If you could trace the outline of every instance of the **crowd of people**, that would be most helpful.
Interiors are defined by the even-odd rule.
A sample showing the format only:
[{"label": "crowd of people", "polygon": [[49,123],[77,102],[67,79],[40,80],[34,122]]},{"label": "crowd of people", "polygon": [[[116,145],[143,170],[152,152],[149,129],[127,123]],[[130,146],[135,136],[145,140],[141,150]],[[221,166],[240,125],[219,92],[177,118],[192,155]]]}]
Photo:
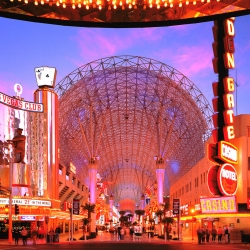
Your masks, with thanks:
[{"label": "crowd of people", "polygon": [[222,237],[224,234],[225,242],[230,243],[230,227],[229,227],[226,225],[223,229],[220,225],[217,230],[214,226],[211,231],[209,228],[199,227],[197,230],[198,242],[199,244],[203,243],[208,242],[210,241],[210,237],[212,242],[218,241],[218,243],[221,243],[222,241]]},{"label": "crowd of people", "polygon": [[[19,244],[19,240],[21,237],[23,245],[27,245],[27,239],[29,236],[32,240],[33,245],[35,245],[37,240],[37,238],[41,239],[45,237],[45,233],[44,229],[35,227],[33,228],[29,231],[23,226],[20,231],[16,226],[13,230],[13,238],[16,246],[17,245]],[[58,227],[54,230],[52,227],[48,232],[48,240],[47,238],[48,243],[60,242],[59,241],[60,228]]]}]

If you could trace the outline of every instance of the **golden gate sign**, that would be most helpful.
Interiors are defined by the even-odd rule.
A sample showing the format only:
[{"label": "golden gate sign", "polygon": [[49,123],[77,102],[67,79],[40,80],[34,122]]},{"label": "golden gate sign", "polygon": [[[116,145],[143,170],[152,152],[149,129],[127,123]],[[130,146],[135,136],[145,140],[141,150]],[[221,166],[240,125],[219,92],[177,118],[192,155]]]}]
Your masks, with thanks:
[{"label": "golden gate sign", "polygon": [[[237,173],[235,169],[231,164],[238,164],[238,149],[232,144],[227,141],[235,138],[234,123],[234,112],[233,110],[235,106],[234,97],[235,84],[233,78],[228,77],[228,69],[232,69],[235,68],[234,54],[235,50],[234,42],[235,30],[234,25],[235,17],[223,20],[218,20],[213,28],[214,38],[213,49],[215,58],[213,60],[214,73],[219,74],[219,82],[213,82],[213,90],[215,98],[213,98],[213,106],[214,110],[213,121],[215,129],[213,131],[213,135],[215,144],[208,144],[208,159],[217,165],[212,167],[209,169],[207,181],[210,192],[214,195],[227,196],[236,194],[237,188]],[[218,35],[224,33],[223,42],[222,39],[222,35]],[[220,47],[220,52],[218,49],[218,43]],[[219,68],[219,64],[220,62],[220,71]]]}]

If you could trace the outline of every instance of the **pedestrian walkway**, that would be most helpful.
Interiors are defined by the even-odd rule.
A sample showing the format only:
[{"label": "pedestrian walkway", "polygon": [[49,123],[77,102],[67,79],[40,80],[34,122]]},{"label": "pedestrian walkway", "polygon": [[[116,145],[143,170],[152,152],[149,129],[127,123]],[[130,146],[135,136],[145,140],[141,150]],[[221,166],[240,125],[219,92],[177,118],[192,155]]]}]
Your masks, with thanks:
[{"label": "pedestrian walkway", "polygon": [[[147,234],[143,234],[141,238],[139,240],[129,235],[125,235],[124,239],[119,241],[120,243],[125,242],[123,243],[130,242],[138,242],[140,241],[145,243],[146,242],[157,244],[181,244],[185,243],[192,244],[198,244],[197,239],[195,236],[193,241],[190,237],[184,237],[180,240],[167,240],[156,237],[158,236],[151,237],[149,238]],[[115,234],[107,232],[99,231],[97,237],[93,239],[83,240],[78,240],[83,236],[83,232],[79,232],[74,234],[73,237],[75,240],[71,241],[71,243],[88,242],[88,243],[93,242],[116,242],[118,241],[117,234]],[[59,242],[52,244],[65,244],[69,243],[68,238],[69,238],[69,234],[67,233],[65,234],[60,234],[59,238]],[[9,244],[8,239],[1,239],[0,241],[0,245],[15,245],[14,241],[10,243]],[[35,244],[51,244],[46,242],[45,238],[41,239],[37,239]],[[29,238],[27,242],[28,245],[32,245],[33,243],[32,239]],[[219,242],[211,242],[207,243],[202,243],[204,244],[208,244],[212,245],[219,244],[217,243]],[[22,245],[22,240],[20,237],[19,241],[19,245]],[[219,243],[220,244],[226,244],[224,243]]]}]

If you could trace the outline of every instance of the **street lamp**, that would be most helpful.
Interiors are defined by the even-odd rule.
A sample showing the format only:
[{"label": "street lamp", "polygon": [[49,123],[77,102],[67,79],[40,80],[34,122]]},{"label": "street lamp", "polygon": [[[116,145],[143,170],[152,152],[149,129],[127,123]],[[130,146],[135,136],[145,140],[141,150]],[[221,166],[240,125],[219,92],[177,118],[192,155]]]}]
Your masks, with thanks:
[{"label": "street lamp", "polygon": [[194,240],[193,231],[193,223],[194,219],[193,215],[195,211],[192,207],[191,211],[192,217],[192,240]]}]

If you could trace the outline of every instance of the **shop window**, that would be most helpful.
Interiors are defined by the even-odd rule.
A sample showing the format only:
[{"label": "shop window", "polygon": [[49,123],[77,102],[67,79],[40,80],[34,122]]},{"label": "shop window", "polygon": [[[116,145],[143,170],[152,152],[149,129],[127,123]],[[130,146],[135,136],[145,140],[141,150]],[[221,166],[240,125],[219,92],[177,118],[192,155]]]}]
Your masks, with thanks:
[{"label": "shop window", "polygon": [[72,178],[72,184],[76,185],[75,184],[75,178]]},{"label": "shop window", "polygon": [[59,169],[59,175],[62,175],[62,169]]},{"label": "shop window", "polygon": [[65,178],[67,179],[65,180],[69,180],[69,175],[67,173]]}]

